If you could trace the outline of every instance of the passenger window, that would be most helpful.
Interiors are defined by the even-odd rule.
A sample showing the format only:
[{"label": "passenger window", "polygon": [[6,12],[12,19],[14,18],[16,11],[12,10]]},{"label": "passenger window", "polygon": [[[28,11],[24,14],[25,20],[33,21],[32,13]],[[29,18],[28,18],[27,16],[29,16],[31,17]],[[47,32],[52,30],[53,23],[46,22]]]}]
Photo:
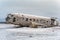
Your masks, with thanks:
[{"label": "passenger window", "polygon": [[23,18],[22,18],[23,20],[25,19]]},{"label": "passenger window", "polygon": [[38,23],[38,18],[37,21]]},{"label": "passenger window", "polygon": [[32,19],[29,20],[32,21]]},{"label": "passenger window", "polygon": [[15,16],[13,19],[13,22],[17,21],[16,20]]},{"label": "passenger window", "polygon": [[35,19],[32,20],[35,21]]},{"label": "passenger window", "polygon": [[26,18],[26,21],[28,21],[28,18]]},{"label": "passenger window", "polygon": [[47,20],[47,22],[48,22],[48,21]]}]

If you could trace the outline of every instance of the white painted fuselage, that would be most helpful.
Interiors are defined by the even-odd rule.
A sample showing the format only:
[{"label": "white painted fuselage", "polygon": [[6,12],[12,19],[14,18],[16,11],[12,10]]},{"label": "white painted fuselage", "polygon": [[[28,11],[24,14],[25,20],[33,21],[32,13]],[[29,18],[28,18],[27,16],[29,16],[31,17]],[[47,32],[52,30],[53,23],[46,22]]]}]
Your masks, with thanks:
[{"label": "white painted fuselage", "polygon": [[56,19],[48,17],[38,16],[28,14],[16,13],[10,13],[12,14],[8,14],[6,18],[6,23],[9,23],[22,26],[33,27],[33,28],[36,27],[41,26],[42,27],[46,27],[57,26],[58,25],[58,21],[57,23]]}]

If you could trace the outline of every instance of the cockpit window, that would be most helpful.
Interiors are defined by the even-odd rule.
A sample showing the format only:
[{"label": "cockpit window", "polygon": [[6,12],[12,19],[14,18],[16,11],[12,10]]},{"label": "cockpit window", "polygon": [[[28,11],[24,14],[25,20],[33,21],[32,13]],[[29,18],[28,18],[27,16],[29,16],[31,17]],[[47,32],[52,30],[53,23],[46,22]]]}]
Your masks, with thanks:
[{"label": "cockpit window", "polygon": [[9,17],[7,17],[6,20],[7,21],[11,18]]},{"label": "cockpit window", "polygon": [[8,14],[9,17],[13,17],[13,15],[12,14]]},{"label": "cockpit window", "polygon": [[13,22],[17,21],[16,20],[15,16],[13,19]]}]

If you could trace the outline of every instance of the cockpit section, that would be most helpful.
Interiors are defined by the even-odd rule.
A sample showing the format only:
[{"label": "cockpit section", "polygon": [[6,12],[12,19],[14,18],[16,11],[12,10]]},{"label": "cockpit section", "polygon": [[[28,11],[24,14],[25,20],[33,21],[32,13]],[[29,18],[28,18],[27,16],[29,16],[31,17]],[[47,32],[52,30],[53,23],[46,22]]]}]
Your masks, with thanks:
[{"label": "cockpit section", "polygon": [[6,18],[6,21],[10,21],[14,15],[10,14],[8,14]]},{"label": "cockpit section", "polygon": [[8,21],[10,18],[11,17],[6,17],[6,21]]}]

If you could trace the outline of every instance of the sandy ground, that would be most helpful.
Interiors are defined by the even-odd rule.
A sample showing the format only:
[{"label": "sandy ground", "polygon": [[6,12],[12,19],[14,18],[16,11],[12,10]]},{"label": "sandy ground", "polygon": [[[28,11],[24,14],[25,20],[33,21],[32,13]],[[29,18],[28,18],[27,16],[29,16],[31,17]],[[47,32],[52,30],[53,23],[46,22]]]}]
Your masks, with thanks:
[{"label": "sandy ground", "polygon": [[56,27],[48,28],[29,28],[25,27],[21,28],[14,28],[17,26],[10,24],[0,24],[0,40],[60,40],[60,27]]}]

